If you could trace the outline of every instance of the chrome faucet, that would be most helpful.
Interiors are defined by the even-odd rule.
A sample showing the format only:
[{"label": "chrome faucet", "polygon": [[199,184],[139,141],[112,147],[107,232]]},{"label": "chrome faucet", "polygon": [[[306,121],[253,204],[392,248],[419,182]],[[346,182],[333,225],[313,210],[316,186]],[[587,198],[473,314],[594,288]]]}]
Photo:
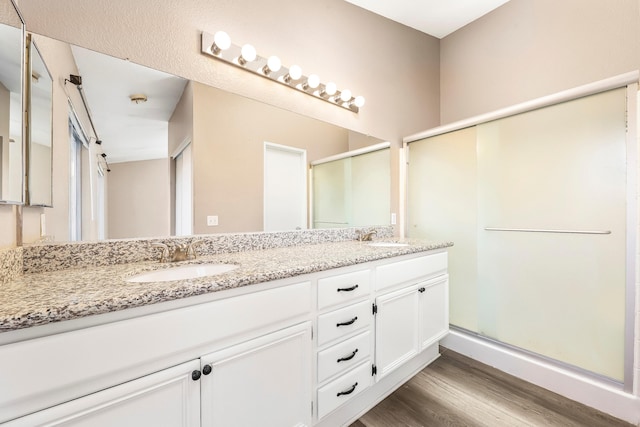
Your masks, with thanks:
[{"label": "chrome faucet", "polygon": [[185,244],[175,245],[171,261],[174,262],[183,261],[188,260],[189,248],[190,245]]},{"label": "chrome faucet", "polygon": [[159,247],[162,249],[159,261],[161,263],[169,262],[169,249],[167,245],[163,243],[152,243],[153,248],[154,247]]},{"label": "chrome faucet", "polygon": [[194,248],[195,246],[204,242],[203,240],[198,240],[192,242],[188,244],[175,244],[172,253],[167,244],[161,243],[154,243],[151,245],[155,247],[159,247],[162,249],[160,257],[159,262],[163,263],[168,262],[176,262],[189,260],[196,259],[196,253]]},{"label": "chrome faucet", "polygon": [[374,230],[363,234],[362,231],[358,231],[359,237],[359,241],[372,241],[374,235],[377,235],[377,232]]}]

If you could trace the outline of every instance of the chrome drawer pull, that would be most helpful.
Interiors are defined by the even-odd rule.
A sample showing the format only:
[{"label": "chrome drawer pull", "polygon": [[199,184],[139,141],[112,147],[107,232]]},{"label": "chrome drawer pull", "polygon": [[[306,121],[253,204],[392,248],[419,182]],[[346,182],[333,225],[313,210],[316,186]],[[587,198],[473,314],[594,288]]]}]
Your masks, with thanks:
[{"label": "chrome drawer pull", "polygon": [[354,290],[358,288],[360,286],[357,284],[353,286],[348,288],[339,288],[338,287],[337,292],[345,291],[343,292],[349,292]]},{"label": "chrome drawer pull", "polygon": [[356,388],[358,384],[357,381],[349,390],[340,392],[337,393],[337,397],[339,397],[343,395],[348,395],[352,393]]},{"label": "chrome drawer pull", "polygon": [[351,355],[337,359],[337,363],[343,362],[344,361],[348,361],[354,358],[356,354],[358,351],[357,347],[352,353]]},{"label": "chrome drawer pull", "polygon": [[336,324],[336,327],[352,325],[358,318],[356,315],[355,317],[350,320],[345,322],[339,323]]}]

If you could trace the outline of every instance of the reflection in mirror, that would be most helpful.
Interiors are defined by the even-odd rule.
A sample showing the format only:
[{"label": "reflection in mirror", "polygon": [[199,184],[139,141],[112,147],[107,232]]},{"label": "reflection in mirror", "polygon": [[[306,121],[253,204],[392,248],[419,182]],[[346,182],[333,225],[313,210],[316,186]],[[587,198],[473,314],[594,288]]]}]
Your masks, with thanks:
[{"label": "reflection in mirror", "polygon": [[319,160],[312,163],[312,184],[313,224],[314,228],[336,228],[358,226],[368,226],[388,224],[390,216],[390,193],[391,189],[390,174],[390,154],[389,143],[383,143],[372,147],[346,153],[326,159]]},{"label": "reflection in mirror", "polygon": [[23,130],[22,111],[23,47],[24,35],[22,23],[10,0],[2,0],[0,7],[0,125],[0,202],[18,204],[23,202]]},{"label": "reflection in mirror", "polygon": [[[82,78],[82,87],[95,128],[95,138],[89,142],[89,155],[81,159],[83,168],[97,177],[82,178],[83,200],[90,202],[93,209],[81,210],[82,239],[101,237],[100,230],[85,233],[86,225],[91,223],[90,213],[103,210],[99,205],[101,187],[104,192],[104,238],[127,238],[158,237],[181,234],[188,230],[193,234],[264,231],[264,146],[267,142],[306,151],[308,162],[346,152],[353,148],[380,143],[379,139],[364,135],[228,92],[75,46],[71,46],[73,66]],[[373,194],[389,203],[388,183],[384,189]],[[67,77],[56,63],[54,83]],[[389,163],[386,168],[371,170],[389,179]],[[56,241],[63,241],[66,233],[50,230]],[[69,183],[54,180],[57,191],[69,187]],[[56,137],[54,151],[62,149],[57,142],[69,136]],[[47,216],[60,215],[61,209],[46,211]],[[74,103],[73,109],[85,111],[83,104]],[[97,175],[100,170],[105,171],[102,185]],[[388,210],[381,225],[389,225]],[[62,222],[57,218],[47,220],[48,224]],[[38,36],[39,48],[43,49],[42,36]],[[82,124],[86,130],[92,129],[88,122]],[[187,200],[190,206],[177,206]],[[311,229],[312,223],[303,225]]]},{"label": "reflection in mirror", "polygon": [[28,110],[29,118],[28,168],[28,203],[32,206],[52,206],[52,88],[53,84],[51,75],[44,62],[36,45],[28,35],[30,76],[29,83],[29,106]]}]

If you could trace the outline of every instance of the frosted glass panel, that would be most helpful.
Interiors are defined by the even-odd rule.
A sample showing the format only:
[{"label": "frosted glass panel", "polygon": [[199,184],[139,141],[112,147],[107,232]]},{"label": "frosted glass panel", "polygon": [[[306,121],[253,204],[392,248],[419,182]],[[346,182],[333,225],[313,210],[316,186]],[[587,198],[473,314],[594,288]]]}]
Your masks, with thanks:
[{"label": "frosted glass panel", "polygon": [[408,190],[408,210],[409,236],[453,241],[455,245],[449,249],[450,301],[450,323],[476,332],[478,322],[477,309],[478,299],[476,279],[477,275],[476,262],[477,198],[476,145],[476,127],[458,131],[422,140],[409,145]]},{"label": "frosted glass panel", "polygon": [[[626,161],[625,140],[626,92],[625,88],[614,90],[414,142],[409,145],[408,190],[408,236],[454,241],[449,253],[450,289],[450,320],[452,324],[505,343],[621,381],[624,375],[626,220]],[[604,235],[498,231],[486,231],[485,228],[611,231]]]},{"label": "frosted glass panel", "polygon": [[334,161],[318,165],[313,167],[313,215],[314,221],[313,228],[321,228],[344,227],[349,224],[348,209],[347,205],[351,202],[346,197],[351,192],[350,188],[350,181],[345,178],[351,173],[345,170],[350,167],[350,162],[340,161]]},{"label": "frosted glass panel", "polygon": [[[619,89],[477,126],[478,166],[478,316],[479,332],[495,339],[619,380],[623,380],[626,212],[625,89]],[[485,227],[568,230],[611,230],[609,235],[556,234],[485,231]]]},{"label": "frosted glass panel", "polygon": [[352,225],[380,225],[389,224],[390,218],[390,149],[385,149],[357,156],[351,158],[352,190]]},{"label": "frosted glass panel", "polygon": [[326,228],[352,226],[380,225],[389,224],[390,212],[390,149],[383,149],[364,154],[320,164],[313,166],[313,228]]}]

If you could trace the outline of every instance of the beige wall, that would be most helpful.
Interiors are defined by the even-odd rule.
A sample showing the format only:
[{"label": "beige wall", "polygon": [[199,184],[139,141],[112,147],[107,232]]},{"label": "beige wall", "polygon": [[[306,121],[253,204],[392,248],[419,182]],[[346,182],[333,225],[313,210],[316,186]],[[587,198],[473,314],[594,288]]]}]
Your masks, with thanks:
[{"label": "beige wall", "polygon": [[170,210],[169,199],[169,159],[162,159],[119,163],[110,165],[109,182],[107,194],[107,202],[108,238],[134,238],[164,236],[169,234],[170,223],[169,214]]},{"label": "beige wall", "polygon": [[[194,182],[194,233],[205,233],[252,231],[263,231],[263,159],[264,141],[308,150],[306,159],[310,161],[349,150],[347,130],[242,97],[196,82],[193,86],[194,102],[193,166]],[[215,227],[206,226],[206,215],[218,215],[220,225]]]},{"label": "beige wall", "polygon": [[[366,134],[396,143],[394,159],[402,136],[439,124],[439,40],[365,11],[341,0],[327,0],[320,5],[314,1],[281,0],[218,2],[203,0],[178,0],[173,2],[110,0],[73,1],[19,0],[18,4],[30,31],[42,34],[201,82]],[[286,65],[300,63],[306,75],[312,72],[319,74],[323,81],[333,80],[342,88],[347,88],[366,97],[368,103],[356,114],[269,81],[249,75],[244,71],[200,54],[200,31],[214,32],[221,29],[227,31],[238,44],[249,42],[263,55],[278,54]]]},{"label": "beige wall", "polygon": [[444,124],[491,111],[640,68],[640,0],[511,0],[503,6],[441,40],[441,119]]},{"label": "beige wall", "polygon": [[[180,0],[173,2],[106,0],[73,1],[19,0],[18,4],[30,30],[237,93],[395,143],[403,136],[444,123],[475,115],[627,71],[640,67],[639,0],[562,0],[512,0],[497,10],[440,41],[362,10],[341,0],[327,0],[320,5],[311,1],[282,0],[218,2],[212,3],[205,0]],[[253,78],[245,72],[200,54],[200,31],[214,32],[220,29],[226,30],[237,43],[252,42],[261,54],[277,53],[285,64],[300,63],[305,73],[316,72],[325,80],[330,78],[367,98],[367,103],[358,115],[262,79]],[[63,182],[67,168],[54,154],[54,180]],[[33,234],[28,224],[38,224],[25,212],[25,237]],[[54,194],[54,206],[68,205],[64,194]],[[397,187],[397,171],[393,171],[393,188]],[[392,161],[397,161],[397,148],[392,150]],[[63,215],[53,221],[59,224]],[[44,56],[48,65],[53,60]]]},{"label": "beige wall", "polygon": [[[31,175],[29,182],[30,190],[30,197],[33,200],[42,201],[46,200],[51,191],[51,182],[46,175],[51,173],[51,147],[36,143],[32,143],[30,146],[30,150],[29,154],[30,158],[30,170],[40,171],[42,172]],[[34,194],[37,198],[33,198]],[[37,177],[37,179],[32,178]]]},{"label": "beige wall", "polygon": [[22,24],[18,15],[11,1],[9,0],[0,0],[0,22],[8,24],[15,27],[20,27]]},{"label": "beige wall", "polygon": [[[342,0],[325,0],[320,3],[310,0],[242,0],[228,1],[188,0],[161,1],[153,0],[55,0],[19,0],[19,6],[31,32],[43,34],[237,93],[386,140],[398,141],[405,135],[439,124],[439,43],[437,39],[363,10]],[[325,81],[332,79],[342,88],[347,88],[366,97],[367,103],[358,115],[264,79],[258,78],[200,53],[200,31],[213,32],[224,29],[237,44],[253,43],[259,53],[265,55],[278,54],[286,65],[299,64],[305,73],[317,73]]]}]

